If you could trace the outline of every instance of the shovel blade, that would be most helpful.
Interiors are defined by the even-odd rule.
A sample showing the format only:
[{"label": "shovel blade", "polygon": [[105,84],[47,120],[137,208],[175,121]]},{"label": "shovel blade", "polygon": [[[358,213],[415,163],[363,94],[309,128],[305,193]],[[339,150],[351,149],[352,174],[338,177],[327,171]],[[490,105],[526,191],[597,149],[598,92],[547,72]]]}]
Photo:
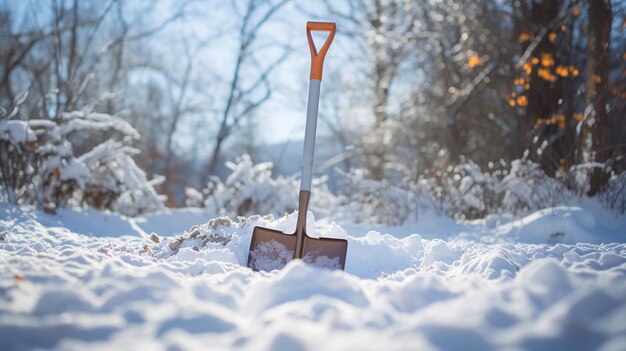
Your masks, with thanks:
[{"label": "shovel blade", "polygon": [[[296,235],[284,233],[280,231],[268,228],[260,227],[255,227],[253,231],[251,243],[248,258],[247,266],[256,271],[269,271],[283,268],[288,262],[296,257]],[[302,259],[309,264],[326,268],[337,269],[344,269],[347,252],[347,241],[343,239],[327,238],[311,238],[304,233]]]},{"label": "shovel blade", "polygon": [[296,236],[272,229],[256,226],[253,231],[248,258],[247,266],[256,271],[270,271],[276,269],[280,269],[285,266],[288,262],[294,258],[296,246]]},{"label": "shovel blade", "polygon": [[348,243],[347,240],[331,238],[313,238],[306,235],[305,232],[302,258],[304,261],[315,266],[326,268],[344,270],[347,252]]}]

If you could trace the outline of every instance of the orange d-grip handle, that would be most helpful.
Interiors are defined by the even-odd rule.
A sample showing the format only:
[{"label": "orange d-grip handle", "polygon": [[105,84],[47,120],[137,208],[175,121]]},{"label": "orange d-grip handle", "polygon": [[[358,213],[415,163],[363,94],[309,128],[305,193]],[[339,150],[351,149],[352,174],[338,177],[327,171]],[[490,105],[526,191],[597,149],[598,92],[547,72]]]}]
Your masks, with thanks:
[{"label": "orange d-grip handle", "polygon": [[[336,32],[336,24],[333,22],[307,22],[306,30],[307,38],[311,54],[311,65],[310,80],[321,80],[322,78],[323,63],[327,52],[332,42]],[[324,44],[319,52],[317,51],[311,35],[311,31],[323,31],[330,32]]]}]

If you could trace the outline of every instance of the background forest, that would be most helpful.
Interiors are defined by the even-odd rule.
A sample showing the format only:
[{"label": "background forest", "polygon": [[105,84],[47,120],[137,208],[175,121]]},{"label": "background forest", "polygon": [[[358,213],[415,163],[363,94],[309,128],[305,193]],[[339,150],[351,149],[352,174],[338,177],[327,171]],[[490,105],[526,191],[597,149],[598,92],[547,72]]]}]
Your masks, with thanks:
[{"label": "background forest", "polygon": [[428,201],[456,218],[479,218],[491,213],[526,211],[585,196],[597,197],[607,206],[623,214],[626,207],[626,1],[488,0],[407,1],[403,0],[327,1],[247,0],[219,1],[179,0],[106,1],[53,0],[0,3],[0,198],[8,202],[40,205],[49,212],[67,204],[113,210],[132,216],[168,206],[204,206],[229,215],[292,211],[296,206],[295,191],[281,191],[297,187],[301,138],[303,126],[309,54],[304,35],[306,19],[337,21],[338,35],[327,58],[321,104],[316,161],[318,205],[329,210],[340,208],[369,220],[390,224],[402,223]]}]

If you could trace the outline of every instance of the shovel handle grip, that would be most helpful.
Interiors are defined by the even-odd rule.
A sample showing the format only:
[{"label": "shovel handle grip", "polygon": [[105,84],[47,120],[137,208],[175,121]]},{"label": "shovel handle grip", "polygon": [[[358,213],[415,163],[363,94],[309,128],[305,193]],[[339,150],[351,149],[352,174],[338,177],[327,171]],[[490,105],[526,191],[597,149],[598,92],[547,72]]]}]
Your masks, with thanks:
[{"label": "shovel handle grip", "polygon": [[[332,42],[336,32],[336,24],[333,22],[307,22],[306,33],[311,55],[311,65],[310,80],[321,80],[322,78],[323,63],[327,52]],[[311,35],[311,31],[319,31],[330,32],[323,46],[318,52],[316,48]]]}]

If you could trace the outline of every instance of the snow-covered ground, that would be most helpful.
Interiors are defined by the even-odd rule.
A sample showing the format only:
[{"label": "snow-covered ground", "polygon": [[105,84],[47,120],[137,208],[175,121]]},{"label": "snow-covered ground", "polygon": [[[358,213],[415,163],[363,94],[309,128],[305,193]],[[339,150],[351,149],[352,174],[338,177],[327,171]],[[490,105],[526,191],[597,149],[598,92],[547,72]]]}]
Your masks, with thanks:
[{"label": "snow-covered ground", "polygon": [[294,261],[279,271],[254,273],[244,266],[252,229],[256,224],[286,230],[294,228],[295,214],[275,220],[270,218],[212,219],[212,214],[202,210],[184,209],[133,219],[95,211],[63,209],[53,216],[34,209],[0,204],[0,350],[47,348],[70,350],[126,349],[149,350],[208,349],[289,350],[626,350],[626,216],[616,216],[590,204],[578,207],[558,207],[535,212],[523,218],[495,217],[461,224],[434,214],[421,215],[418,222],[392,228],[378,228],[332,222],[326,219],[310,220],[308,232],[349,238],[346,272],[325,270]]}]

